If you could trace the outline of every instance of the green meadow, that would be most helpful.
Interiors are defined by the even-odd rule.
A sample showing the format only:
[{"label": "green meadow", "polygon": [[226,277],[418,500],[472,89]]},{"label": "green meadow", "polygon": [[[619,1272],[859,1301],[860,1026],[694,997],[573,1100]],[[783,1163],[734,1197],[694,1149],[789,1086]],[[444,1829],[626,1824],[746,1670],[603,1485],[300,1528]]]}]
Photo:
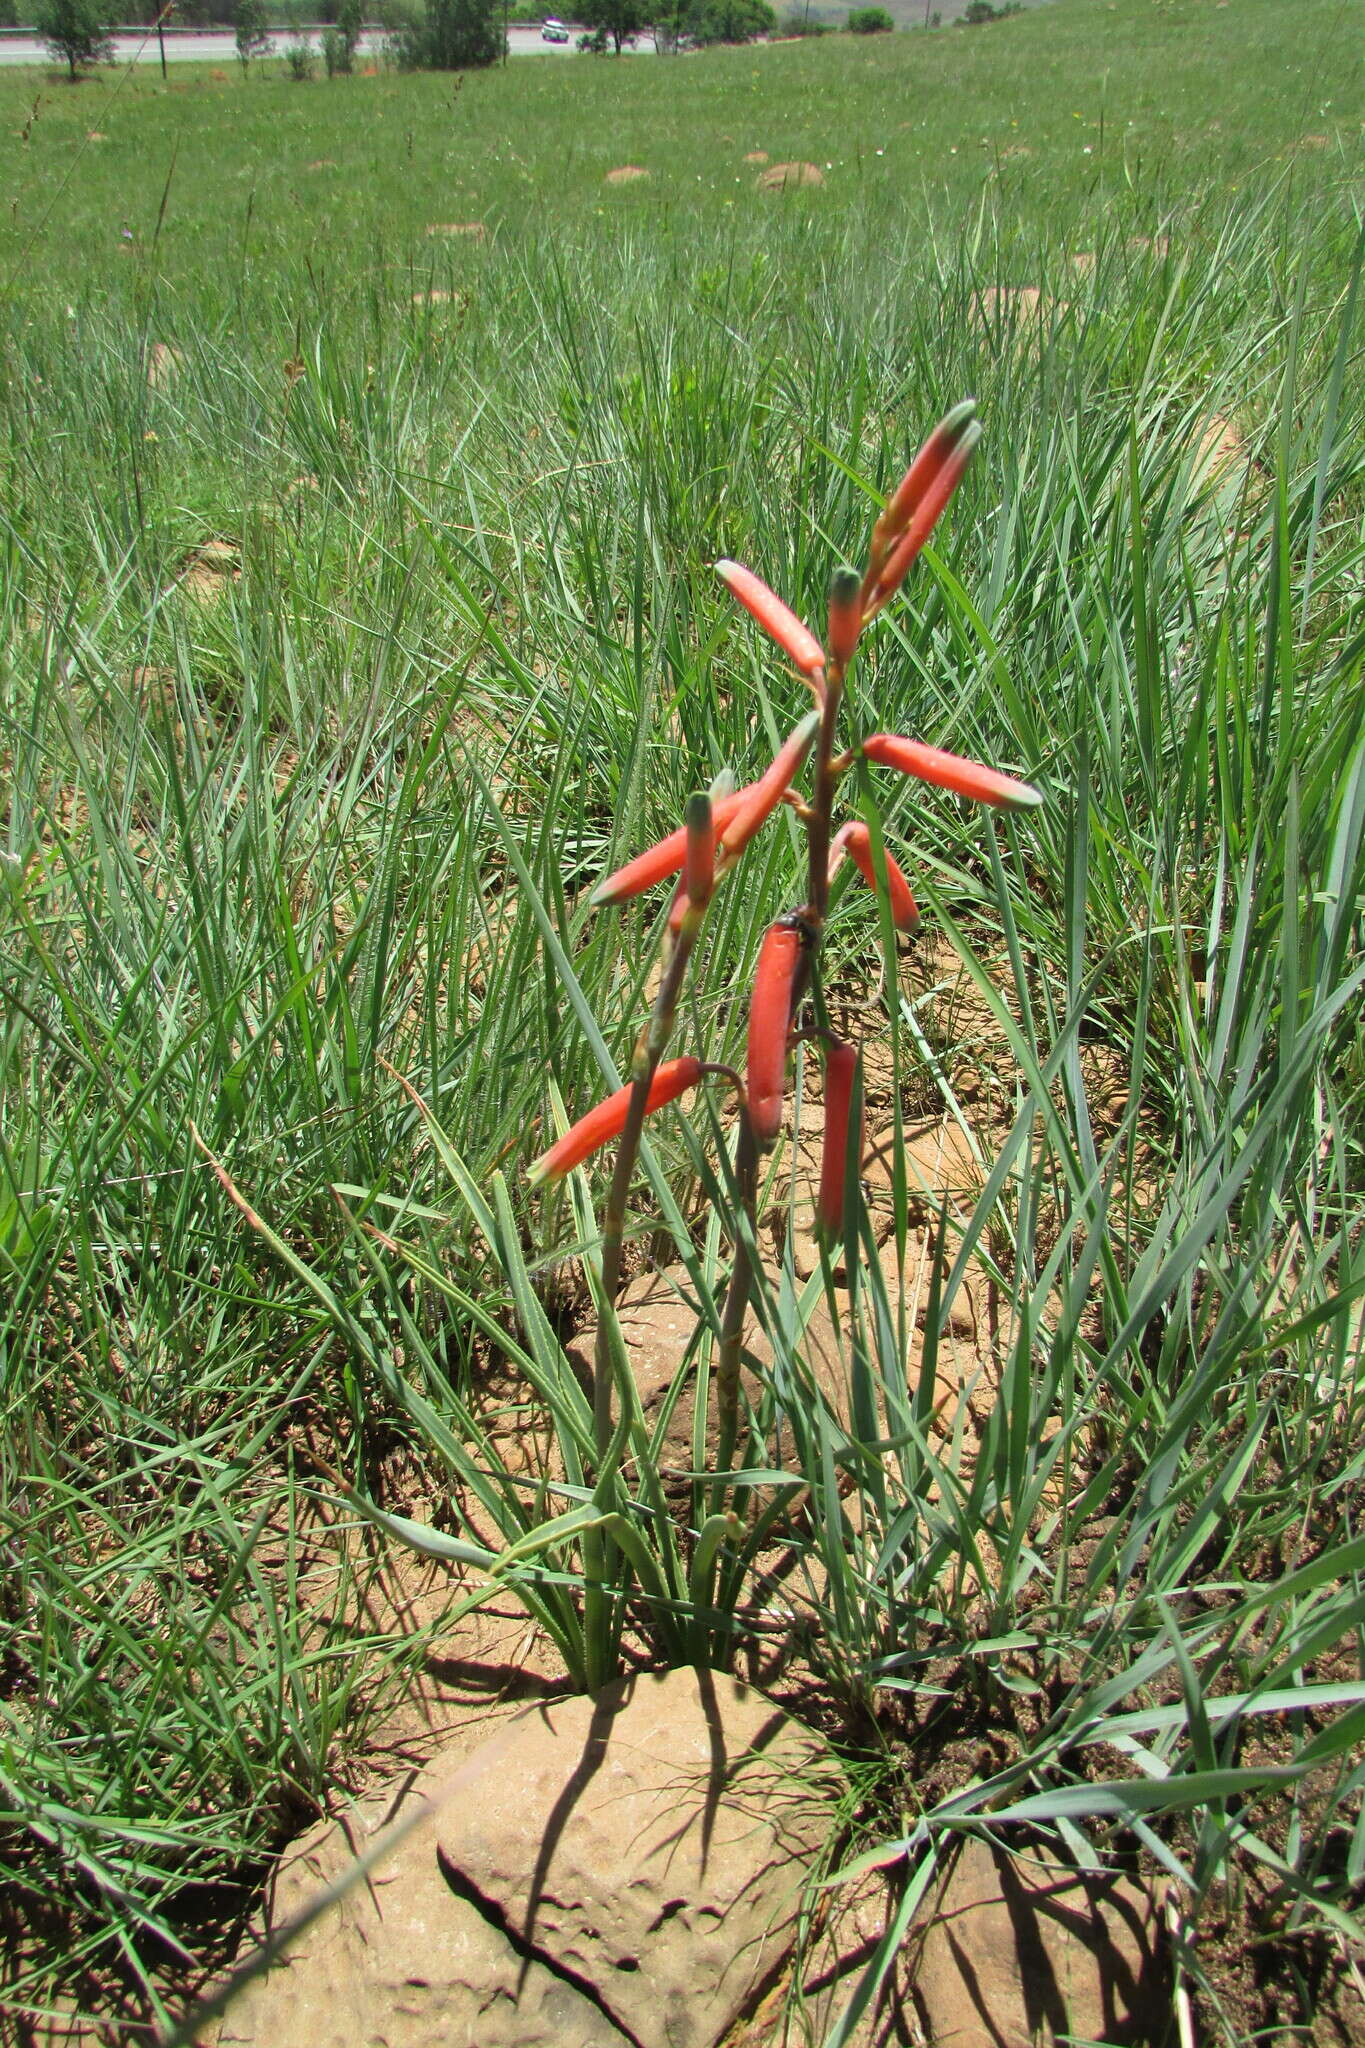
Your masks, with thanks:
[{"label": "green meadow", "polygon": [[[561,1342],[584,1313],[602,1171],[568,1192],[528,1193],[525,1165],[629,1066],[662,906],[593,911],[587,893],[727,765],[751,780],[805,708],[805,692],[714,578],[718,555],[746,561],[818,628],[831,565],[861,559],[871,517],[938,416],[972,393],[985,438],[950,513],[854,669],[853,729],[909,732],[1037,783],[1039,811],[1000,819],[930,789],[876,787],[887,834],[921,895],[928,934],[898,956],[869,893],[838,897],[828,968],[876,1049],[894,1156],[862,1219],[871,1306],[846,1348],[857,1428],[812,1372],[803,1335],[823,1288],[795,1281],[778,1194],[761,1309],[771,1352],[741,1457],[806,1489],[792,1653],[860,1788],[841,1856],[903,1840],[907,1898],[973,1828],[1139,1861],[1181,1899],[1176,1964],[1205,2040],[1349,2039],[1365,1857],[1364,1475],[1365,477],[1359,298],[1365,123],[1359,20],[1336,0],[1061,0],[992,25],[615,62],[520,60],[489,74],[287,81],[280,69],[0,74],[0,1400],[0,2034],[150,2039],[232,1955],[277,1850],[353,1785],[452,1612],[405,1627],[386,1605],[398,1547],[363,1508],[519,1542],[574,1496],[505,1464],[508,1417],[550,1428],[571,1479],[581,1396]],[[662,1116],[634,1206],[633,1260],[686,1266],[705,1329],[732,1256],[716,1119]],[[763,930],[803,889],[797,833],[779,822],[716,898],[684,1048],[743,1063],[745,995]],[[746,1662],[767,1552],[740,1549],[692,1613],[629,1588],[629,1655]],[[568,1536],[521,1592],[569,1682],[584,1676],[583,1555]],[[978,1383],[942,1413],[935,1373],[958,1293],[988,1285],[997,1337]],[[960,1138],[972,1184],[913,1192],[900,1131],[935,1117]],[[616,1510],[656,1536],[660,1443],[641,1424]],[[681,1586],[712,1486],[673,1492]],[[918,1337],[905,1276],[920,1243],[938,1276]],[[761,191],[762,168],[814,164],[821,184]],[[450,1611],[484,1582],[460,1566]],[[883,1201],[898,1262],[872,1238]]]}]

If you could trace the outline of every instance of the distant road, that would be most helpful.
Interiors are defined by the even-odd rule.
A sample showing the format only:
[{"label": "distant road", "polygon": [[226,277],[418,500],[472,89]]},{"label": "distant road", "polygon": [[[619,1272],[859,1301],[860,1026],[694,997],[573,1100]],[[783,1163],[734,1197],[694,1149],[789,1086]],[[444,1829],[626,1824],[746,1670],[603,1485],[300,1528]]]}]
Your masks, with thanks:
[{"label": "distant road", "polygon": [[[224,65],[236,62],[235,40],[232,30],[169,30],[165,36],[167,63],[188,61]],[[50,65],[54,62],[45,44],[29,33],[0,34],[0,65]],[[159,63],[158,43],[154,30],[119,30],[113,37],[116,63]],[[564,45],[543,43],[538,28],[513,25],[509,28],[509,53],[513,56],[540,55],[559,57],[578,54],[576,34]],[[321,30],[317,28],[295,32],[279,31],[271,37],[271,53],[279,58],[292,43],[305,39],[316,52],[321,50]],[[359,54],[364,57],[377,56],[383,41],[382,33],[367,30],[360,39]],[[653,41],[643,37],[627,54],[654,55]]]}]

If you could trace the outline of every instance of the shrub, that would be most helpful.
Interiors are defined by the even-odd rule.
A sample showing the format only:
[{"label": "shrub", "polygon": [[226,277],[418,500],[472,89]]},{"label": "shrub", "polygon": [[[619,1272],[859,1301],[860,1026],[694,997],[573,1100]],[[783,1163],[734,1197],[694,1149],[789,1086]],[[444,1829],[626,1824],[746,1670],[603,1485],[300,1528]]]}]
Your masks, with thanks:
[{"label": "shrub", "polygon": [[850,33],[864,35],[892,32],[895,25],[892,17],[886,9],[878,6],[869,6],[863,8],[850,10],[847,20],[847,28]]},{"label": "shrub", "polygon": [[391,37],[391,47],[400,66],[406,69],[458,70],[488,67],[506,54],[506,40],[492,0],[427,0],[423,15],[398,24]]},{"label": "shrub", "polygon": [[315,53],[307,42],[290,43],[284,52],[288,76],[295,82],[307,82],[313,78],[315,70]]},{"label": "shrub", "polygon": [[35,29],[54,55],[67,63],[71,82],[76,83],[80,69],[112,58],[112,44],[100,0],[39,0],[34,17]]}]

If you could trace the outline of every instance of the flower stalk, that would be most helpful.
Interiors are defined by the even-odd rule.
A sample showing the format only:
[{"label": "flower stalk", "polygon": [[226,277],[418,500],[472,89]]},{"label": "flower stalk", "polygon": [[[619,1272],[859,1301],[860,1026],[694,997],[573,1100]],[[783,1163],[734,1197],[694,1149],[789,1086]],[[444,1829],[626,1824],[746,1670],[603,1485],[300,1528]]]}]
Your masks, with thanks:
[{"label": "flower stalk", "polygon": [[[727,1478],[738,1446],[742,1341],[754,1276],[755,1216],[759,1163],[781,1133],[788,1051],[807,995],[815,1002],[816,1029],[798,1033],[823,1046],[825,1126],[817,1215],[818,1231],[827,1244],[843,1231],[849,1160],[862,1154],[850,1145],[850,1124],[859,1095],[857,1049],[828,1034],[818,968],[833,876],[845,857],[886,900],[896,929],[910,934],[919,928],[919,910],[901,867],[858,818],[833,827],[840,783],[859,758],[992,806],[1021,810],[1042,801],[1037,791],[1015,778],[907,736],[875,732],[841,752],[838,734],[847,678],[866,628],[896,593],[954,493],[981,438],[973,402],[966,399],[939,423],[875,521],[864,572],[841,566],[830,580],[825,644],[754,572],[728,559],[715,565],[727,588],[792,662],[816,700],[757,781],[735,792],[726,781],[689,800],[683,825],[598,884],[591,901],[617,904],[674,876],[679,877],[666,922],[664,970],[653,1009],[633,1052],[630,1082],[577,1122],[531,1169],[536,1183],[580,1164],[614,1134],[619,1142],[601,1227],[601,1315],[594,1358],[594,1439],[600,1474],[609,1468],[613,1440],[613,1307],[619,1293],[628,1199],[646,1116],[678,1098],[715,1069],[687,1057],[663,1061],[692,952],[714,894],[779,805],[792,805],[807,837],[806,902],[770,925],[762,941],[749,1004],[746,1061],[735,1146],[733,1255],[721,1322],[715,1377],[718,1437],[711,1515],[724,1514],[729,1486],[738,1510],[745,1489]],[[604,1626],[606,1591],[610,1546],[596,1538],[582,1553],[594,1623]],[[810,795],[796,786],[812,753]]]}]

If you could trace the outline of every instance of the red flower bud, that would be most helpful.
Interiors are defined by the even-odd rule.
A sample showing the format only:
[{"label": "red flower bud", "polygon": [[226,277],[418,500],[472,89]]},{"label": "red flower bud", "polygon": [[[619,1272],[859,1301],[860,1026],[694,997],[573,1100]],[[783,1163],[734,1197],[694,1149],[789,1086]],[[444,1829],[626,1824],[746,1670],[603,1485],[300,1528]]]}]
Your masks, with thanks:
[{"label": "red flower bud", "polygon": [[[869,830],[861,820],[854,820],[844,825],[836,835],[831,848],[829,875],[831,881],[845,849],[870,887],[875,890],[880,886]],[[920,929],[920,914],[908,882],[894,858],[884,849],[887,887],[893,925],[900,931],[912,935]]]},{"label": "red flower bud", "polygon": [[874,527],[873,551],[878,564],[905,531],[944,466],[952,457],[975,420],[975,400],[966,399],[953,408],[938,424],[908,469]]},{"label": "red flower bud", "polygon": [[981,428],[971,420],[930,475],[908,522],[865,591],[864,618],[874,616],[901,585],[915,559],[922,550],[956,488],[981,437]]},{"label": "red flower bud", "polygon": [[1041,793],[1030,785],[959,756],[898,735],[875,734],[862,741],[862,752],[870,762],[891,767],[928,783],[990,805],[1010,809],[1035,808],[1044,801]]},{"label": "red flower bud", "polygon": [[749,1113],[754,1135],[760,1146],[769,1147],[775,1140],[782,1121],[784,1077],[793,992],[803,943],[800,925],[785,919],[769,927],[761,947],[751,999],[747,1054],[747,1092]]},{"label": "red flower bud", "polygon": [[853,656],[862,627],[862,584],[857,572],[846,567],[835,570],[829,586],[829,614],[828,643],[830,655],[841,669],[846,669]]},{"label": "red flower bud", "polygon": [[[629,1083],[595,1106],[530,1166],[529,1175],[532,1186],[567,1173],[624,1130],[633,1085]],[[694,1057],[685,1057],[661,1064],[656,1070],[646,1100],[647,1114],[671,1102],[698,1082],[703,1072],[703,1063]]]},{"label": "red flower bud", "polygon": [[733,865],[743,848],[779,803],[809,751],[821,722],[820,711],[812,711],[791,734],[759,781],[740,793],[742,801],[722,829],[722,871]]},{"label": "red flower bud", "polygon": [[[823,1237],[837,1241],[843,1230],[849,1125],[853,1087],[858,1060],[856,1049],[841,1041],[831,1040],[826,1051],[823,1140],[820,1182],[817,1206],[817,1228]],[[863,1148],[863,1133],[860,1127],[857,1150],[860,1160]]]},{"label": "red flower bud", "polygon": [[[685,825],[636,857],[595,886],[590,900],[596,904],[617,903],[628,899],[683,869],[687,857],[688,829]],[[757,785],[712,801],[711,811],[714,830],[722,830]]]},{"label": "red flower bud", "polygon": [[715,564],[717,572],[735,597],[789,656],[802,673],[813,679],[823,674],[825,653],[816,638],[783,601],[752,570],[723,558]]},{"label": "red flower bud", "polygon": [[710,899],[714,882],[715,848],[715,832],[711,801],[706,793],[689,796],[686,814],[686,847],[684,865],[684,885],[688,901],[703,907]]}]

